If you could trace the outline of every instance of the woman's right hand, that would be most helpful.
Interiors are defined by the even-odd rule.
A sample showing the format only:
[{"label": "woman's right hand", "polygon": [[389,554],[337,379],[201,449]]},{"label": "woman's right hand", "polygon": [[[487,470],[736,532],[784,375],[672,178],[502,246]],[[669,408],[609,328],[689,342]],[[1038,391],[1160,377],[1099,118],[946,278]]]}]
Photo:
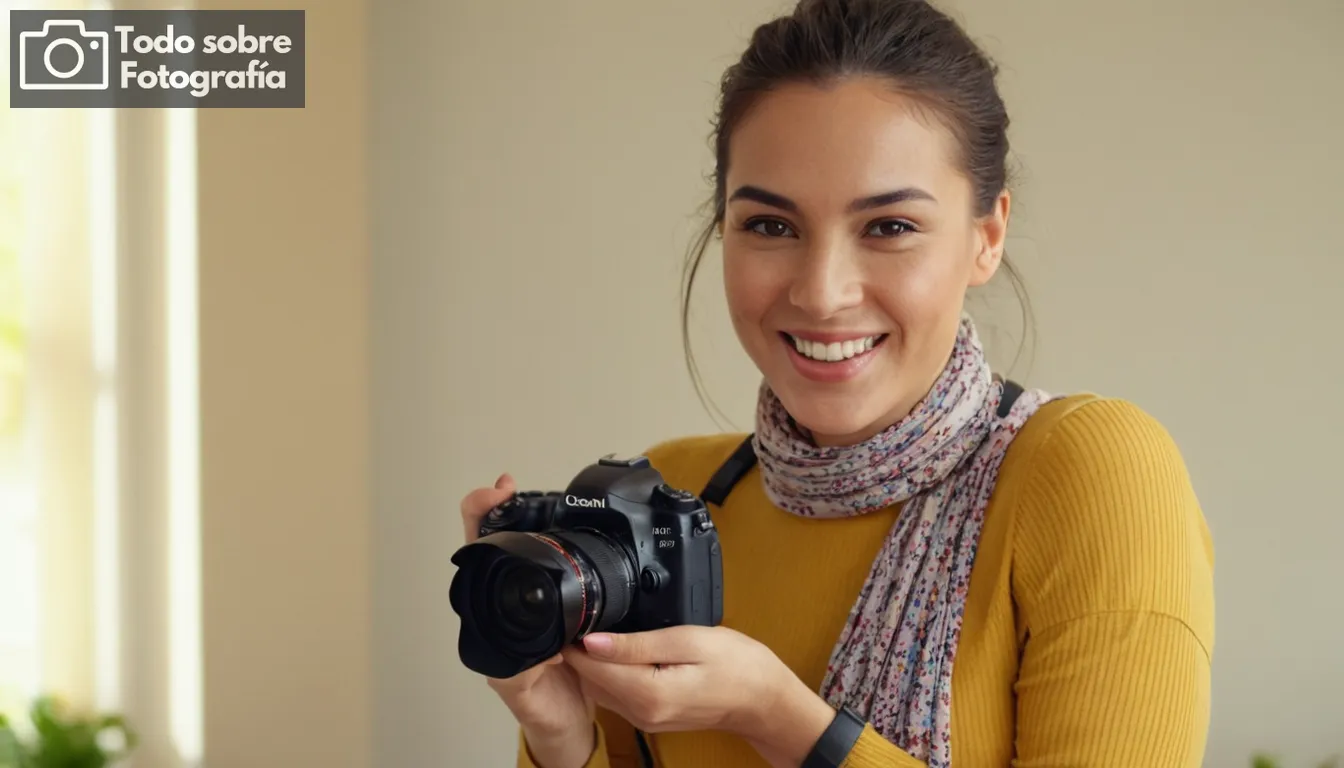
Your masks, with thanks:
[{"label": "woman's right hand", "polygon": [[[488,686],[502,699],[522,728],[533,760],[543,768],[581,768],[588,760],[595,746],[594,702],[582,692],[577,675],[558,654],[544,662],[508,679],[486,678]],[[511,497],[516,490],[513,479],[506,473],[490,488],[479,488],[467,494],[460,503],[466,543],[476,541],[481,521],[491,509]]]}]

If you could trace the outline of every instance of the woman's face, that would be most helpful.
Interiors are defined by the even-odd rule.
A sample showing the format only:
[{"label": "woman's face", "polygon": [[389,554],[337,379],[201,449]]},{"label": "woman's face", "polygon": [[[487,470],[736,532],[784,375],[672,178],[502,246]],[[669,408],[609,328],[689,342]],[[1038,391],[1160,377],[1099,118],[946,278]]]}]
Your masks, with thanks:
[{"label": "woman's face", "polygon": [[955,163],[956,142],[931,115],[877,79],[852,79],[827,89],[797,84],[765,94],[738,125],[730,141],[723,231],[724,277],[730,313],[739,340],[791,415],[821,444],[851,444],[871,437],[905,416],[928,391],[946,363],[956,335],[967,288],[990,280],[1000,262],[1009,206],[1006,192],[987,217],[975,217],[972,185]]}]

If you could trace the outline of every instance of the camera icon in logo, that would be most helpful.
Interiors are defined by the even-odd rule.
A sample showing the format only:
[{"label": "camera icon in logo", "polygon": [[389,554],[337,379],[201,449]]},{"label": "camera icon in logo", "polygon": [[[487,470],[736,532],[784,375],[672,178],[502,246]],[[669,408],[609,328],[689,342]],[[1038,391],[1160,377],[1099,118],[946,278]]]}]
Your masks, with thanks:
[{"label": "camera icon in logo", "polygon": [[19,34],[19,89],[24,90],[106,90],[109,86],[109,34],[104,31],[87,31],[83,20],[46,20],[41,31],[26,31]]}]

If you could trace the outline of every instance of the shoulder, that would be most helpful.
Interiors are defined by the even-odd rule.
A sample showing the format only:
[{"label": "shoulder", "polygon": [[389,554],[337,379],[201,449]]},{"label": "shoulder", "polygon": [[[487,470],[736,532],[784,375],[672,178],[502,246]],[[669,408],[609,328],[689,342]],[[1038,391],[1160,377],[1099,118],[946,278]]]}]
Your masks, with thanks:
[{"label": "shoulder", "polygon": [[[1026,482],[1021,492],[1061,501],[1059,494],[1106,500],[1108,510],[1123,506],[1132,511],[1152,508],[1157,514],[1195,502],[1193,487],[1179,446],[1164,425],[1137,404],[1126,400],[1089,395],[1075,395],[1055,400],[1042,406],[1021,431],[1012,448],[1012,467],[1005,458],[1005,468]],[[1157,498],[1153,495],[1173,494],[1180,498]]]},{"label": "shoulder", "polygon": [[1050,402],[1028,421],[1004,466],[1015,510],[1014,585],[1030,624],[1049,626],[1095,612],[1143,611],[1167,614],[1183,619],[1205,639],[1212,633],[1212,542],[1195,489],[1177,442],[1157,419],[1137,405],[1122,399],[1080,395]]},{"label": "shoulder", "polygon": [[671,485],[696,492],[748,437],[748,432],[686,435],[657,442],[643,452],[652,466],[661,473],[665,481]]},{"label": "shoulder", "polygon": [[1015,470],[1029,462],[1036,471],[1042,468],[1041,462],[1032,459],[1045,457],[1056,470],[1055,475],[1066,476],[1123,470],[1165,474],[1175,472],[1185,478],[1184,462],[1176,442],[1164,425],[1138,405],[1127,400],[1090,394],[1077,394],[1056,399],[1041,406],[1022,429],[1005,461],[1005,470],[1011,458]]}]

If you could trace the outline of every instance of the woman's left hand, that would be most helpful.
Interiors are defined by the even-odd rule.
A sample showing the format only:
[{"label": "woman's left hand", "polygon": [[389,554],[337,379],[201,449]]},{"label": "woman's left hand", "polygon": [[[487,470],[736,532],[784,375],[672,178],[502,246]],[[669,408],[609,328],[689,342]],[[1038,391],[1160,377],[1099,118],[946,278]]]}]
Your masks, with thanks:
[{"label": "woman's left hand", "polygon": [[765,645],[739,632],[723,627],[679,626],[637,633],[599,633],[585,637],[582,649],[574,645],[564,651],[566,659],[579,676],[584,689],[598,705],[617,713],[645,733],[710,729],[732,732],[746,739],[771,762],[799,764],[834,716],[834,709],[813,692]]}]

